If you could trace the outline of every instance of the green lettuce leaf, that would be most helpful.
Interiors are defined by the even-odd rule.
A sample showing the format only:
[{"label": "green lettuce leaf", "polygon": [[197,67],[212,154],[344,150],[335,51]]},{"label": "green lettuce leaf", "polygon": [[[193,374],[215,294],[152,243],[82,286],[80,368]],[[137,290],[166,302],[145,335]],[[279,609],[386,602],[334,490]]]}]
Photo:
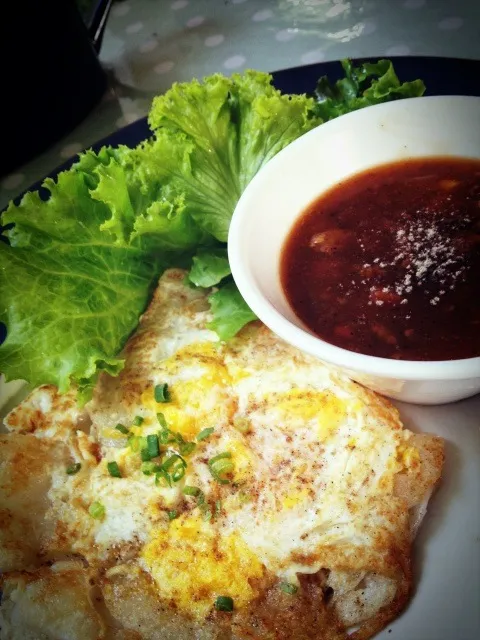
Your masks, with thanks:
[{"label": "green lettuce leaf", "polygon": [[226,341],[230,339],[238,333],[243,326],[257,318],[246,303],[237,288],[235,282],[233,280],[221,285],[219,289],[210,295],[208,299],[210,303],[213,315],[213,319],[208,326],[219,335],[220,339]]},{"label": "green lettuce leaf", "polygon": [[7,326],[7,338],[0,348],[0,369],[8,379],[24,379],[35,385],[46,383],[56,384],[62,392],[74,381],[86,399],[100,369],[115,374],[121,370],[124,361],[117,356],[146,306],[159,275],[168,266],[187,266],[198,247],[213,241],[196,224],[186,211],[181,195],[166,201],[157,180],[150,180],[146,186],[135,173],[135,163],[129,160],[130,149],[122,148],[118,150],[102,149],[98,155],[88,151],[71,170],[60,174],[56,183],[48,178],[43,185],[51,192],[48,201],[42,201],[37,193],[27,193],[18,207],[12,203],[2,217],[2,224],[14,226],[4,232],[5,242],[0,242],[0,321]]},{"label": "green lettuce leaf", "polygon": [[101,369],[116,375],[124,363],[118,355],[128,337],[135,328],[162,271],[168,266],[190,267],[189,280],[193,286],[218,287],[209,297],[213,318],[210,326],[226,341],[255,317],[241,296],[232,279],[225,248],[231,216],[243,190],[263,165],[292,141],[324,121],[362,107],[389,100],[424,94],[423,82],[400,83],[389,60],[354,67],[350,61],[342,62],[346,77],[332,85],[327,79],[320,79],[316,98],[283,95],[272,86],[270,75],[253,71],[227,78],[220,75],[173,86],[166,94],[155,99],[149,117],[154,136],[134,149],[123,147],[84,152],[70,170],[44,183],[51,197],[43,202],[37,193],[26,194],[18,206],[11,204],[1,217],[0,240],[0,322],[7,326],[7,338],[0,346],[0,369],[8,379],[25,379],[32,385],[52,382],[63,392],[73,382],[86,400]]},{"label": "green lettuce leaf", "polygon": [[364,63],[355,67],[350,60],[343,60],[341,63],[346,76],[332,84],[326,75],[319,79],[315,92],[318,102],[315,108],[316,115],[326,121],[358,109],[377,104],[397,99],[422,96],[425,90],[425,84],[419,79],[410,82],[400,83],[391,61],[383,59],[373,63]]},{"label": "green lettuce leaf", "polygon": [[186,209],[183,194],[171,194],[162,186],[160,174],[147,175],[139,169],[138,160],[131,149],[121,155],[109,158],[108,163],[100,162],[88,175],[95,180],[90,191],[91,198],[105,204],[109,216],[101,226],[101,231],[107,231],[114,235],[116,244],[133,244],[147,251],[153,251],[166,256],[172,256],[194,250],[199,246],[210,243],[213,239],[205,232],[200,229]]},{"label": "green lettuce leaf", "polygon": [[303,95],[294,96],[283,95],[272,86],[270,74],[247,70],[243,75],[235,74],[230,78],[219,75],[208,77],[201,83],[195,80],[182,84],[176,84],[164,95],[154,99],[149,118],[150,125],[155,132],[155,139],[138,149],[138,159],[145,176],[158,175],[170,199],[174,194],[183,194],[186,210],[202,229],[222,242],[226,241],[231,217],[239,197],[249,182],[264,164],[291,142],[320,123],[320,119],[313,115],[314,100]]},{"label": "green lettuce leaf", "polygon": [[0,242],[0,321],[7,326],[7,338],[0,348],[0,369],[8,379],[23,379],[34,385],[49,383],[57,385],[64,392],[72,381],[87,381],[96,375],[97,369],[105,369],[116,375],[124,363],[117,355],[136,324],[152,292],[152,275],[161,272],[161,262],[157,256],[147,255],[137,246],[116,243],[113,234],[99,230],[108,215],[105,205],[92,199],[82,172],[70,171],[59,175],[57,184],[49,179],[44,184],[51,194],[47,202],[42,201],[37,193],[27,193],[18,206],[11,204],[2,217],[4,224],[14,223],[14,228],[4,232],[10,243]]},{"label": "green lettuce leaf", "polygon": [[219,247],[215,249],[201,249],[193,258],[193,264],[189,274],[189,279],[195,286],[199,287],[208,288],[218,284],[226,277],[231,274],[226,248]]}]

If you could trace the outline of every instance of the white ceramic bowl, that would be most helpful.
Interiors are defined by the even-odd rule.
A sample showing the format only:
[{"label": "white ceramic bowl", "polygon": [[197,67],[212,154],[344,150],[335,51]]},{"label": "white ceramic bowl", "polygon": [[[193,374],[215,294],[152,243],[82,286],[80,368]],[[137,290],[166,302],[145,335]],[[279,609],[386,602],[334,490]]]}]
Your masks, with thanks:
[{"label": "white ceramic bowl", "polygon": [[480,98],[460,96],[437,96],[401,100],[360,110],[323,124],[295,141],[267,163],[248,186],[237,205],[231,223],[228,241],[229,258],[233,276],[244,299],[263,322],[282,338],[298,348],[346,372],[350,377],[383,394],[399,400],[421,404],[440,404],[458,400],[480,392],[480,357],[447,361],[401,361],[359,354],[332,345],[315,336],[296,316],[286,299],[280,281],[280,258],[284,242],[295,221],[316,198],[339,181],[370,167],[411,157],[450,156],[480,158]]}]

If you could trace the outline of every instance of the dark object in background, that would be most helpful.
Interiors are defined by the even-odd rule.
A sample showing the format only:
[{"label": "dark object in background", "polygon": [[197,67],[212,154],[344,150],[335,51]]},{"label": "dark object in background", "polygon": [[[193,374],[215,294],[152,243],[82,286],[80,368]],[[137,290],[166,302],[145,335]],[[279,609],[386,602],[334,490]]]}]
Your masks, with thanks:
[{"label": "dark object in background", "polygon": [[104,31],[111,5],[119,0],[76,0],[76,3],[84,22],[86,25],[95,51],[99,53],[103,39]]},{"label": "dark object in background", "polygon": [[107,77],[99,62],[97,55],[111,0],[97,0],[92,9],[86,25],[80,14],[75,0],[15,0],[9,2],[2,17],[0,31],[0,58],[2,70],[2,124],[0,142],[0,176],[6,175],[38,155],[80,123],[100,100],[107,87]]}]

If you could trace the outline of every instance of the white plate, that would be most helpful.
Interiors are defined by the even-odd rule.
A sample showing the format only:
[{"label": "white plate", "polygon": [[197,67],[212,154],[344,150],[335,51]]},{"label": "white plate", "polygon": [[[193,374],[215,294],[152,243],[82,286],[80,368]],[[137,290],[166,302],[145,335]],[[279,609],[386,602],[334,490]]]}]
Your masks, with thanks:
[{"label": "white plate", "polygon": [[445,464],[443,477],[438,490],[429,503],[429,507],[416,541],[413,567],[416,574],[416,592],[404,614],[378,636],[378,640],[477,640],[480,636],[480,396],[454,404],[435,407],[425,407],[396,403],[406,427],[414,431],[435,433],[445,439]]},{"label": "white plate", "polygon": [[[462,402],[435,407],[396,403],[406,427],[413,431],[434,433],[444,438],[446,458],[443,477],[439,488],[430,501],[428,510],[416,540],[413,565],[417,590],[404,614],[377,636],[377,640],[477,640],[480,636],[480,395]],[[6,385],[0,381],[0,417],[5,414],[1,409],[21,400],[21,394],[12,383]],[[7,390],[16,394],[6,404]]]}]

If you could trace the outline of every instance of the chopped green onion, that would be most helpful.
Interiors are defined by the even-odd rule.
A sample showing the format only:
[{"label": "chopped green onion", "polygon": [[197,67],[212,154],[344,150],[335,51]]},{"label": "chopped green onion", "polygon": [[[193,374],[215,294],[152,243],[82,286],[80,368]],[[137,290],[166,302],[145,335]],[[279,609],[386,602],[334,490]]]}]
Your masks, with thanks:
[{"label": "chopped green onion", "polygon": [[154,389],[154,398],[157,403],[165,403],[170,402],[170,395],[167,382],[162,384],[157,384]]},{"label": "chopped green onion", "polygon": [[225,452],[215,456],[209,460],[208,465],[211,473],[214,478],[221,484],[229,484],[230,480],[224,476],[234,470],[234,465],[230,460],[231,456],[231,452]]},{"label": "chopped green onion", "polygon": [[189,486],[188,485],[184,487],[183,492],[186,495],[197,497],[196,498],[197,505],[199,509],[203,516],[204,520],[209,521],[212,517],[212,511],[208,503],[205,499],[205,495],[202,490],[197,487]]},{"label": "chopped green onion", "polygon": [[167,428],[158,433],[158,435],[159,443],[163,445],[167,444],[171,439],[171,434],[170,430]]},{"label": "chopped green onion", "polygon": [[172,453],[162,464],[162,470],[171,472],[171,477],[173,482],[177,482],[182,479],[185,474],[187,464],[183,458],[176,453]]},{"label": "chopped green onion", "polygon": [[225,476],[233,471],[234,467],[233,463],[225,460],[224,462],[223,460],[216,463],[210,469],[214,478],[221,484],[229,484],[230,480]]},{"label": "chopped green onion", "polygon": [[172,478],[173,482],[177,482],[183,478],[185,474],[186,470],[186,465],[178,465],[174,470],[172,474]]},{"label": "chopped green onion", "polygon": [[142,462],[147,462],[151,460],[151,456],[149,451],[147,447],[141,449],[140,454]]},{"label": "chopped green onion", "polygon": [[199,442],[205,439],[211,435],[214,431],[214,427],[209,427],[211,428],[206,428],[201,431],[200,432],[197,436],[196,438],[197,442]]},{"label": "chopped green onion", "polygon": [[298,587],[294,584],[286,582],[282,582],[281,584],[280,582],[279,588],[285,593],[290,595],[294,595],[298,592]]},{"label": "chopped green onion", "polygon": [[197,505],[205,521],[209,521],[212,517],[212,511],[208,503],[206,502],[204,493],[201,490],[197,498]]},{"label": "chopped green onion", "polygon": [[171,456],[170,454],[162,464],[162,468],[167,471],[174,465],[179,461],[180,461],[182,465],[186,466],[186,465],[185,461],[181,458],[181,456],[175,453],[171,454]]},{"label": "chopped green onion", "polygon": [[82,467],[82,465],[78,462],[74,462],[73,464],[69,464],[65,471],[68,477],[69,476],[73,476],[77,473],[79,472]]},{"label": "chopped green onion", "polygon": [[68,466],[67,466],[66,470],[66,474],[69,475],[74,475],[78,473],[80,471],[81,467],[81,463],[75,463]]},{"label": "chopped green onion", "polygon": [[134,417],[133,424],[135,426],[139,426],[143,424],[144,420],[144,418],[138,415]]},{"label": "chopped green onion", "polygon": [[129,445],[133,453],[134,452],[141,452],[142,450],[147,448],[147,439],[142,436],[135,436],[131,434],[128,439]]},{"label": "chopped green onion", "polygon": [[155,434],[147,435],[147,447],[150,458],[154,458],[160,455],[159,442],[159,437]]},{"label": "chopped green onion", "polygon": [[209,506],[208,504],[201,504],[203,505],[199,505],[199,508],[205,521],[209,521],[212,517],[212,511]]},{"label": "chopped green onion", "polygon": [[234,428],[240,432],[240,433],[245,434],[250,430],[250,426],[251,426],[250,422],[247,418],[243,417],[238,417],[234,419],[233,424]]},{"label": "chopped green onion", "polygon": [[198,496],[202,494],[201,490],[197,487],[187,485],[183,488],[183,492],[185,495],[194,496]]},{"label": "chopped green onion", "polygon": [[117,430],[121,433],[125,435],[129,434],[129,430],[122,424],[120,423],[116,425],[115,428]]},{"label": "chopped green onion", "polygon": [[185,442],[185,441],[181,433],[177,432],[170,431],[172,438],[171,442],[176,442],[177,444],[181,444]]},{"label": "chopped green onion", "polygon": [[152,473],[154,473],[156,465],[152,462],[150,461],[146,461],[142,463],[141,468],[142,473],[146,475],[152,475]]},{"label": "chopped green onion", "polygon": [[163,413],[157,413],[157,420],[160,425],[162,428],[163,429],[167,429],[167,423]]},{"label": "chopped green onion", "polygon": [[167,514],[170,521],[171,521],[177,518],[178,516],[178,514],[176,510],[171,510],[173,511],[168,511]]},{"label": "chopped green onion", "polygon": [[157,470],[155,470],[155,484],[158,486],[171,487],[172,485],[170,474],[163,469],[161,468]]},{"label": "chopped green onion", "polygon": [[230,459],[233,455],[229,452],[224,452],[215,456],[210,459],[208,465],[213,464],[220,460],[225,459]]},{"label": "chopped green onion", "polygon": [[232,612],[234,607],[234,603],[232,598],[227,596],[218,596],[215,602],[215,609],[218,611]]},{"label": "chopped green onion", "polygon": [[128,444],[133,452],[135,452],[135,453],[140,451],[140,437],[130,434],[128,438]]},{"label": "chopped green onion", "polygon": [[105,513],[105,507],[99,502],[95,501],[90,505],[88,510],[91,517],[95,519],[101,519],[104,517]]},{"label": "chopped green onion", "polygon": [[116,461],[112,461],[107,463],[107,468],[109,473],[111,477],[121,478],[122,476],[118,465]]},{"label": "chopped green onion", "polygon": [[196,446],[197,445],[193,442],[181,442],[179,445],[179,450],[181,455],[185,455],[185,456],[190,454],[195,450]]}]

